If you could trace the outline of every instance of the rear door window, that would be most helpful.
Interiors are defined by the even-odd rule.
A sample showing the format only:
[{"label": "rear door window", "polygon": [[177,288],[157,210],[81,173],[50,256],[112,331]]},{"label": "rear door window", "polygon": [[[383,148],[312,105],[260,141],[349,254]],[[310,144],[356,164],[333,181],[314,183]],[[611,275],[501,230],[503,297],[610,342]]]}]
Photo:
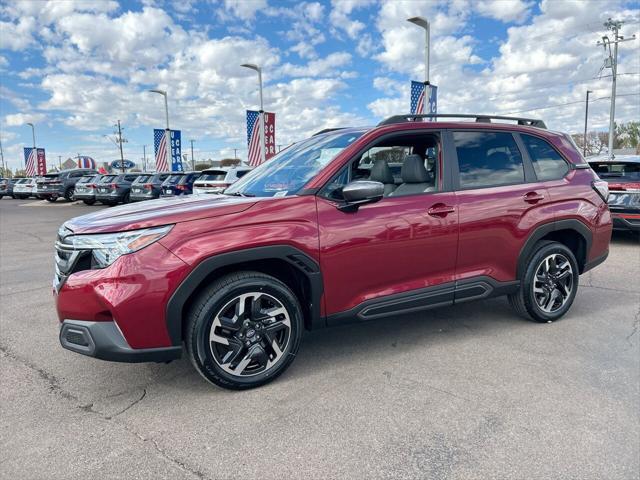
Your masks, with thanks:
[{"label": "rear door window", "polygon": [[223,171],[220,171],[216,172],[209,172],[202,174],[199,178],[199,180],[206,181],[224,181],[227,174],[228,173]]},{"label": "rear door window", "polygon": [[529,135],[520,134],[522,140],[530,157],[538,180],[545,181],[563,178],[569,170],[567,163],[553,147],[546,141],[536,137]]},{"label": "rear door window", "polygon": [[473,131],[458,131],[453,133],[454,142],[458,160],[460,188],[465,189],[525,183],[525,176],[522,156],[511,133],[501,132]]}]

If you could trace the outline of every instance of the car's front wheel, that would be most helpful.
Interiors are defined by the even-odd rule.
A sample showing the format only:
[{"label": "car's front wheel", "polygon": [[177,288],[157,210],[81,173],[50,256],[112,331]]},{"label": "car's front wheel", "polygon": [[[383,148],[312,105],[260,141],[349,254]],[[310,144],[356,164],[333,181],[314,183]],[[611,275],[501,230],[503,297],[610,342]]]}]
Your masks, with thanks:
[{"label": "car's front wheel", "polygon": [[71,187],[67,189],[64,194],[64,197],[66,201],[71,202],[75,201],[75,188]]},{"label": "car's front wheel", "polygon": [[534,247],[534,252],[529,259],[518,291],[509,296],[510,305],[523,317],[537,322],[552,322],[563,316],[569,309],[574,301],[578,286],[579,278],[579,270],[575,256],[571,250],[559,242],[547,241],[541,241]]},{"label": "car's front wheel", "polygon": [[303,325],[303,314],[298,300],[288,286],[271,276],[258,272],[246,271],[233,273],[220,278],[201,293],[190,310],[185,336],[186,349],[192,362],[203,378],[221,387],[232,389],[246,389],[256,387],[272,381],[291,364],[299,347]]}]

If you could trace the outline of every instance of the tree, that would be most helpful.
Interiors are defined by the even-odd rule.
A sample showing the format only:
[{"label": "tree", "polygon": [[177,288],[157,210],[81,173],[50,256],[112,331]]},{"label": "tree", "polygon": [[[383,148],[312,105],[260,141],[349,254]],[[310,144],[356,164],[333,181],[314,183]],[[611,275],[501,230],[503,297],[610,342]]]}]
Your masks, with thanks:
[{"label": "tree", "polygon": [[632,121],[625,124],[616,125],[616,140],[621,145],[617,148],[638,148],[640,141],[640,122],[636,121]]}]

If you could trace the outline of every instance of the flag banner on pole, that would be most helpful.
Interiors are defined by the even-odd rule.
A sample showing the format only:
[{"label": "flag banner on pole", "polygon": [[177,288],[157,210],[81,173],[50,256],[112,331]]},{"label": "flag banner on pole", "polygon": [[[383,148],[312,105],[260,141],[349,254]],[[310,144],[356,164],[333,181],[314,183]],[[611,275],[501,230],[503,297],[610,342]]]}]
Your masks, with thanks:
[{"label": "flag banner on pole", "polygon": [[170,130],[170,139],[171,157],[172,161],[171,170],[174,171],[183,171],[183,167],[181,151],[181,131],[175,130]]},{"label": "flag banner on pole", "polygon": [[78,164],[78,168],[94,169],[96,168],[96,164],[94,159],[88,156],[78,156],[77,158]]},{"label": "flag banner on pole", "polygon": [[46,162],[45,149],[41,148],[24,147],[25,169],[25,176],[30,177],[37,175],[46,175]]},{"label": "flag banner on pole", "polygon": [[[261,162],[260,137],[260,112],[256,111],[246,110],[247,124],[247,133],[248,151],[247,162],[252,166],[258,166]],[[276,153],[275,134],[275,113],[264,112],[265,134],[265,160],[269,159]]]},{"label": "flag banner on pole", "polygon": [[[183,171],[181,152],[181,131],[173,130],[170,131],[170,139],[167,139],[167,131],[164,129],[154,129],[154,145],[156,169],[157,172],[179,171]],[[171,167],[167,163],[167,148],[170,148],[171,162]]]},{"label": "flag banner on pole", "polygon": [[428,85],[428,90],[425,95],[425,86],[424,82],[411,81],[411,95],[410,114],[420,114],[437,113],[437,86],[433,85]]}]

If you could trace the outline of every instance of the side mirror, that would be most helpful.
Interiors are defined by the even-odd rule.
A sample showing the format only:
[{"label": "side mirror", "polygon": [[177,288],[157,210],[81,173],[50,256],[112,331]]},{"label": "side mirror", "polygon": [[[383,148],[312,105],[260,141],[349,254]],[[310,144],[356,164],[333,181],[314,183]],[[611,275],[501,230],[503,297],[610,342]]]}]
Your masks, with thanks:
[{"label": "side mirror", "polygon": [[360,205],[377,202],[383,198],[384,190],[384,186],[381,182],[361,180],[356,180],[343,187],[342,193],[345,203],[338,206],[339,211],[352,212],[357,210]]}]

